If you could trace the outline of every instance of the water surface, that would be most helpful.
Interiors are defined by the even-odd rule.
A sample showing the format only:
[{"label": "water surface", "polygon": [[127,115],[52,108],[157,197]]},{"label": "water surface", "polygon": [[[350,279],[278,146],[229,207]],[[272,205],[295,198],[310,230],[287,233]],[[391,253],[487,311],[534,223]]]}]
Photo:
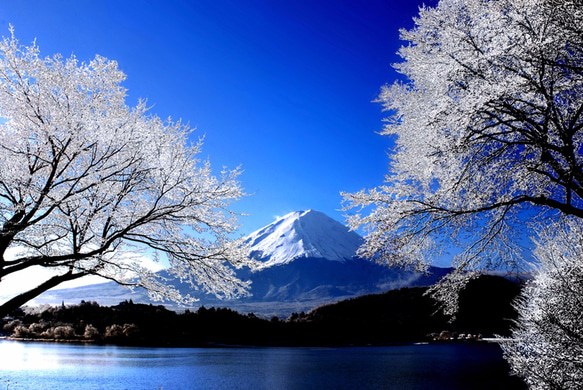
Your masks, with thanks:
[{"label": "water surface", "polygon": [[508,376],[508,368],[502,358],[500,348],[494,344],[441,344],[380,347],[331,348],[145,348],[25,342],[0,340],[0,389],[76,389],[105,389],[110,390],[133,389],[406,389],[465,389],[524,389],[517,380]]}]

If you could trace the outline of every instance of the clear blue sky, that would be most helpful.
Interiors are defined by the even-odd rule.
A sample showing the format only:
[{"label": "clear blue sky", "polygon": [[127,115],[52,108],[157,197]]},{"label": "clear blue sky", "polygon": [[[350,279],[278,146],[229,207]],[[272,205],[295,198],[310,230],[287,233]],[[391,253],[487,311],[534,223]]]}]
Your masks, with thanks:
[{"label": "clear blue sky", "polygon": [[[398,28],[413,26],[412,20],[423,1],[411,0],[295,0],[286,0],[96,1],[66,0],[38,1],[17,0],[0,2],[0,33],[7,36],[9,23],[14,25],[17,38],[25,45],[36,39],[43,55],[62,54],[67,57],[74,53],[81,61],[88,61],[98,54],[117,61],[128,77],[124,85],[129,91],[128,104],[133,106],[138,98],[147,98],[154,114],[163,117],[181,118],[206,136],[203,156],[208,157],[218,173],[223,165],[232,168],[241,165],[244,171],[240,181],[250,195],[232,207],[251,216],[241,218],[241,234],[247,234],[273,221],[275,216],[298,210],[315,209],[343,222],[340,191],[352,192],[381,184],[387,169],[389,140],[377,134],[382,128],[381,106],[372,102],[383,84],[392,83],[398,76],[390,65],[399,60],[395,53],[402,44],[398,39]],[[425,0],[426,5],[434,5],[436,0]]]}]

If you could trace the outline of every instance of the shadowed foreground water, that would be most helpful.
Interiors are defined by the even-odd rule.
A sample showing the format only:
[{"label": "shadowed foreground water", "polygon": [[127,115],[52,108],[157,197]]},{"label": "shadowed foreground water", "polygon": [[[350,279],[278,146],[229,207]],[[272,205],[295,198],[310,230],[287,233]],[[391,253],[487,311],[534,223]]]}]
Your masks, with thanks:
[{"label": "shadowed foreground water", "polygon": [[0,390],[35,389],[105,389],[109,390],[128,389],[362,389],[524,389],[517,379],[508,376],[508,368],[502,358],[500,348],[494,344],[446,344],[345,348],[209,348],[205,349],[187,348],[142,348],[44,343],[30,343],[0,340]]}]

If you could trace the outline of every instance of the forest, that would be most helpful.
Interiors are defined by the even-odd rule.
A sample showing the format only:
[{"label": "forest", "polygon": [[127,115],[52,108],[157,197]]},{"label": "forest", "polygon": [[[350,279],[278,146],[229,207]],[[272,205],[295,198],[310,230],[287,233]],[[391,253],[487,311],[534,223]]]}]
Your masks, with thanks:
[{"label": "forest", "polygon": [[261,346],[332,346],[373,345],[433,341],[458,341],[479,340],[486,337],[508,336],[516,316],[512,302],[520,291],[520,284],[497,276],[482,276],[469,283],[460,295],[460,309],[455,319],[442,314],[434,299],[429,296],[425,287],[406,288],[351,299],[319,307],[306,313],[292,313],[287,319],[258,317],[252,313],[240,314],[230,309],[201,307],[196,311],[173,312],[160,305],[143,304],[126,301],[111,307],[100,306],[97,302],[82,302],[78,305],[49,307],[42,310],[29,308],[19,309],[3,319],[0,326],[5,336],[18,339],[147,346],[201,347],[246,345]]}]

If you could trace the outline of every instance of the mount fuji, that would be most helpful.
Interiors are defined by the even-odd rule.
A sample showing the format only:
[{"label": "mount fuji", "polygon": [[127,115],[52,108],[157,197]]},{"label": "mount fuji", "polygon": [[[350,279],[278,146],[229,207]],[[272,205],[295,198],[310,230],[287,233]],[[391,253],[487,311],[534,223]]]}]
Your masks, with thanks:
[{"label": "mount fuji", "polygon": [[[209,294],[199,296],[198,306],[227,307],[242,313],[254,313],[261,316],[287,317],[293,312],[308,311],[316,307],[341,300],[403,287],[432,285],[451,269],[433,267],[425,274],[391,268],[357,257],[356,253],[363,240],[360,236],[339,222],[318,211],[308,210],[289,213],[270,224],[250,234],[245,240],[251,251],[251,256],[265,265],[259,271],[237,270],[237,275],[244,280],[251,280],[251,296],[233,300],[220,300]],[[114,305],[126,299],[131,299],[135,302],[150,302],[145,292],[136,290],[132,292],[112,282],[89,286],[49,291],[37,298],[33,303],[42,304],[77,303],[81,300],[96,301],[103,305]],[[189,292],[186,284],[177,284],[178,289],[185,293]],[[166,306],[173,309],[182,309],[167,301]]]},{"label": "mount fuji", "polygon": [[351,231],[344,225],[320,212],[311,210],[290,213],[261,229],[249,235],[245,241],[251,248],[251,257],[264,261],[267,267],[286,264],[298,258],[315,258],[341,262],[352,259],[363,240],[357,233]]}]

